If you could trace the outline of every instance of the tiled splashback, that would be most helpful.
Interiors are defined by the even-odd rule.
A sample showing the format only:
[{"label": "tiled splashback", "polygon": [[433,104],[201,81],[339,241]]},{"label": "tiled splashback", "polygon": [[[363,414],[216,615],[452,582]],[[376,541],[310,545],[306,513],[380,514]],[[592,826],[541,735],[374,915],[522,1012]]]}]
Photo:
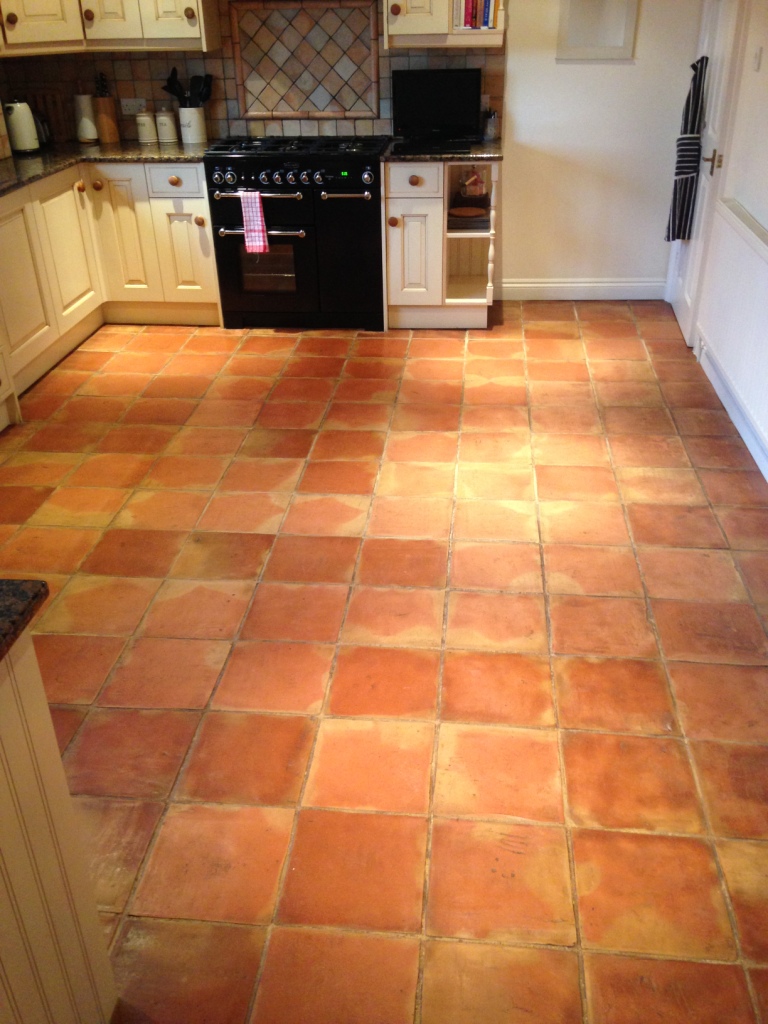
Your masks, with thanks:
[{"label": "tiled splashback", "polygon": [[[114,96],[146,98],[151,110],[154,104],[169,98],[162,88],[172,67],[176,66],[181,80],[186,81],[193,75],[209,73],[215,76],[212,97],[206,106],[207,131],[210,139],[234,135],[358,135],[391,134],[391,73],[393,69],[436,67],[480,67],[483,71],[483,93],[489,95],[491,107],[501,114],[504,76],[504,56],[502,51],[471,50],[402,49],[383,51],[383,37],[378,38],[379,90],[379,117],[303,118],[243,119],[239,105],[229,3],[220,0],[222,46],[220,51],[207,55],[179,52],[145,52],[0,59],[0,99],[24,98],[27,90],[48,90],[59,94],[68,108],[72,94],[84,88],[91,92],[97,73],[104,72]],[[120,117],[120,132],[123,140],[137,139],[135,117]],[[383,23],[380,9],[378,24]]]}]

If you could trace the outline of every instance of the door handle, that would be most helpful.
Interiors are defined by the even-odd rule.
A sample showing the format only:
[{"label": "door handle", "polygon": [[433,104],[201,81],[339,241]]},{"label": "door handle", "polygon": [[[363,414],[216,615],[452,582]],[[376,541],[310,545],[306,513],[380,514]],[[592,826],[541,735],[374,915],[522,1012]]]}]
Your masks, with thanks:
[{"label": "door handle", "polygon": [[[306,232],[302,229],[294,231],[274,230],[268,230],[267,235],[271,237],[297,237],[302,239],[306,237]],[[226,229],[222,227],[217,232],[220,237],[233,236],[241,236],[245,234],[244,228],[236,229]]]},{"label": "door handle", "polygon": [[710,164],[709,175],[713,176],[715,167],[718,166],[718,167],[722,166],[722,156],[719,162],[717,162],[717,150],[713,149],[711,157],[703,157],[702,162]]},{"label": "door handle", "polygon": [[[303,200],[303,193],[298,192],[296,193],[261,193],[262,198],[275,199],[282,199]],[[242,193],[238,192],[222,193],[216,190],[213,194],[213,200],[219,200],[227,198],[232,198],[241,199]]]},{"label": "door handle", "polygon": [[371,200],[372,194],[367,191],[362,193],[333,193],[321,192],[320,195],[321,200],[336,199],[358,199]]}]

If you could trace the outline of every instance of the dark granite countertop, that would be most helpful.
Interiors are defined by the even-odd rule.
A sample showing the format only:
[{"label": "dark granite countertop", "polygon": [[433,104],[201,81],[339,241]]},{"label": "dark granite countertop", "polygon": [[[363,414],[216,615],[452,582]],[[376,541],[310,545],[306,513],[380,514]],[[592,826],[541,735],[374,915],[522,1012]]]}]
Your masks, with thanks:
[{"label": "dark granite countertop", "polygon": [[392,152],[392,144],[381,158],[389,162],[442,162],[450,160],[473,162],[486,161],[502,161],[502,147],[501,140],[491,142],[484,142],[474,145],[468,153],[459,153],[451,152],[448,144],[438,153],[410,153],[406,155]]},{"label": "dark granite countertop", "polygon": [[5,656],[31,620],[34,614],[49,594],[47,582],[34,580],[14,580],[0,579],[0,659]]},{"label": "dark granite countertop", "polygon": [[0,197],[34,181],[42,179],[81,162],[185,162],[196,163],[201,162],[205,147],[177,145],[140,145],[135,142],[126,142],[108,146],[68,144],[58,145],[44,149],[35,155],[13,157],[0,161]]}]

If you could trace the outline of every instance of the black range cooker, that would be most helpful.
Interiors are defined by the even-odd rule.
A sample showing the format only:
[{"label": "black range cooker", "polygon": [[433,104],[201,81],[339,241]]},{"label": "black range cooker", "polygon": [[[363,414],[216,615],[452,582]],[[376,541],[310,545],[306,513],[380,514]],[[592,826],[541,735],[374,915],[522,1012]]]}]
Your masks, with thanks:
[{"label": "black range cooker", "polygon": [[[387,137],[229,138],[212,144],[203,156],[213,228],[224,327],[282,327],[383,329],[384,313],[382,258],[381,156],[390,141]],[[246,253],[240,195],[249,191],[260,191],[270,251],[262,254]]]}]

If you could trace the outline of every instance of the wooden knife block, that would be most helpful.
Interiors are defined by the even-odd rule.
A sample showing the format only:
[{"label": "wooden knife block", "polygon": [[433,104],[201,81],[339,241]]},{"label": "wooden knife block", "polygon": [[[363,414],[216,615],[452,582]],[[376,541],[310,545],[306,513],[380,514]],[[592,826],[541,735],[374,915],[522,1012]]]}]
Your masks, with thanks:
[{"label": "wooden knife block", "polygon": [[107,96],[105,97],[94,97],[93,101],[98,139],[101,144],[113,144],[120,141],[115,104],[113,97]]}]

